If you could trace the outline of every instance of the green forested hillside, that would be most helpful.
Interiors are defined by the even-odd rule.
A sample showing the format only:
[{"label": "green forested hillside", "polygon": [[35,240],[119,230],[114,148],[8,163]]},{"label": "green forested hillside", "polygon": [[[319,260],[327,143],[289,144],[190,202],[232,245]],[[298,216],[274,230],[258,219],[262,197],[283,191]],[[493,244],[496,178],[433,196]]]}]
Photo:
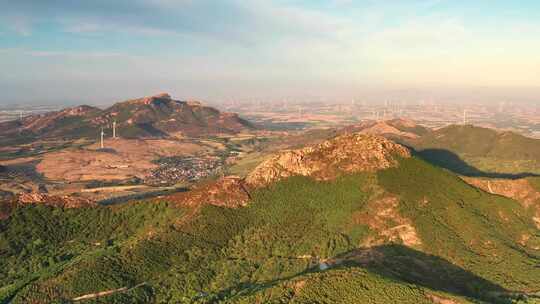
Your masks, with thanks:
[{"label": "green forested hillside", "polygon": [[[540,236],[529,214],[517,202],[480,191],[466,184],[454,175],[415,158],[400,160],[400,167],[377,172],[347,175],[333,181],[319,182],[306,177],[292,177],[251,193],[252,200],[247,207],[232,209],[207,205],[199,207],[178,207],[165,202],[142,202],[97,208],[65,209],[40,206],[20,206],[0,226],[0,303],[68,303],[77,296],[124,287],[139,286],[135,289],[80,303],[439,303],[443,300],[454,300],[458,303],[508,303],[526,301],[524,294],[540,291],[539,250]],[[374,218],[381,193],[398,197],[400,215],[411,222],[421,241],[418,245],[408,246],[398,238],[366,246],[366,239],[384,239],[383,233],[364,218]],[[399,223],[389,218],[389,225],[399,230]]]},{"label": "green forested hillside", "polygon": [[501,132],[491,129],[467,125],[453,125],[429,133],[417,139],[407,140],[407,144],[413,147],[424,157],[430,161],[453,170],[461,174],[470,175],[485,175],[485,173],[516,174],[531,173],[540,174],[540,140],[523,136],[512,132]]}]

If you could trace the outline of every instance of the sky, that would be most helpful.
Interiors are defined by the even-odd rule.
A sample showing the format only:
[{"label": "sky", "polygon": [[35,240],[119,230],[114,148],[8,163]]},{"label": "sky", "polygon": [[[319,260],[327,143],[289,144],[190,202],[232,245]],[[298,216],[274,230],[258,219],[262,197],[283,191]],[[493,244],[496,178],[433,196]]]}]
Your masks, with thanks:
[{"label": "sky", "polygon": [[324,96],[328,98],[343,98],[360,96],[367,91],[425,90],[431,92],[477,92],[473,88],[509,95],[533,97],[540,95],[540,1],[534,0],[380,0],[107,0],[0,0],[0,103],[61,102],[101,103],[167,92],[180,99],[282,98],[289,96]]}]

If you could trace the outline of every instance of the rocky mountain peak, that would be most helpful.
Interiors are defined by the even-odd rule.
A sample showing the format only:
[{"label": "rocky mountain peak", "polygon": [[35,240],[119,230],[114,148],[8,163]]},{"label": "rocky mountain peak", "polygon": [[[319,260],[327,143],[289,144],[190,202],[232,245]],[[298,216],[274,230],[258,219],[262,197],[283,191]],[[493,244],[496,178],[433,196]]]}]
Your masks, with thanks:
[{"label": "rocky mountain peak", "polygon": [[134,138],[165,137],[170,135],[205,136],[212,134],[224,133],[233,134],[253,127],[250,123],[235,115],[222,113],[218,109],[196,102],[189,102],[173,99],[168,93],[161,93],[156,95],[119,102],[104,110],[94,107],[84,105],[68,108],[58,111],[28,116],[21,120],[4,122],[0,122],[0,137],[8,138],[19,134],[22,130],[26,132],[30,141],[46,138],[94,138],[102,127],[109,128],[114,120],[122,137]]},{"label": "rocky mountain peak", "polygon": [[160,93],[158,94],[157,94],[151,97],[157,98],[164,99],[172,99],[170,94],[166,93]]},{"label": "rocky mountain peak", "polygon": [[406,148],[383,137],[368,134],[354,133],[339,136],[317,145],[295,150],[281,152],[262,163],[246,177],[246,183],[251,186],[264,186],[287,177],[295,175],[310,176],[320,180],[327,180],[332,179],[343,173],[350,173],[366,171],[374,171],[396,166],[398,157],[411,157],[410,151]]},{"label": "rocky mountain peak", "polygon": [[147,105],[151,105],[157,103],[165,101],[171,101],[173,100],[169,94],[165,93],[160,93],[160,94],[149,96],[136,100],[135,99],[135,103]]},{"label": "rocky mountain peak", "polygon": [[98,108],[86,105],[82,105],[65,109],[59,112],[65,116],[82,116],[99,111],[100,111]]}]

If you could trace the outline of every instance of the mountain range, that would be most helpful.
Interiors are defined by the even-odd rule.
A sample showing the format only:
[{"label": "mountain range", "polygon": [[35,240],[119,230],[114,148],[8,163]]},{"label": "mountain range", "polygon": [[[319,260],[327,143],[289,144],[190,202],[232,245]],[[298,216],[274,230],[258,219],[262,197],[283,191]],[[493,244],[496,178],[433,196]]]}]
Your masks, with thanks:
[{"label": "mountain range", "polygon": [[451,125],[436,129],[428,128],[406,119],[395,119],[386,121],[379,121],[367,120],[354,125],[347,126],[337,131],[319,134],[323,139],[340,134],[354,132],[379,135],[391,139],[412,149],[416,154],[429,162],[450,170],[461,175],[481,177],[504,178],[520,178],[540,174],[540,140],[524,136],[515,132],[498,130],[472,125]]},{"label": "mountain range", "polygon": [[[202,183],[190,191],[119,205],[76,208],[61,208],[38,204],[25,204],[14,209],[0,225],[0,303],[69,303],[84,300],[90,303],[457,303],[537,303],[540,289],[540,228],[535,220],[535,208],[540,202],[535,195],[528,204],[477,187],[451,171],[428,162],[414,150],[381,136],[353,131],[305,147],[277,152],[254,168],[245,178],[227,177]],[[540,192],[540,183],[530,183],[533,192]]]},{"label": "mountain range", "polygon": [[7,144],[12,143],[7,139],[16,137],[18,142],[31,141],[37,139],[48,139],[61,138],[65,139],[94,138],[99,136],[101,128],[105,128],[108,136],[112,135],[112,123],[116,122],[118,135],[127,138],[165,137],[170,136],[204,136],[222,133],[236,133],[253,127],[249,122],[232,113],[223,113],[218,110],[195,101],[181,101],[173,99],[166,93],[153,96],[119,102],[104,110],[95,107],[83,105],[43,114],[27,116],[20,120],[11,121],[0,123],[0,139]]}]

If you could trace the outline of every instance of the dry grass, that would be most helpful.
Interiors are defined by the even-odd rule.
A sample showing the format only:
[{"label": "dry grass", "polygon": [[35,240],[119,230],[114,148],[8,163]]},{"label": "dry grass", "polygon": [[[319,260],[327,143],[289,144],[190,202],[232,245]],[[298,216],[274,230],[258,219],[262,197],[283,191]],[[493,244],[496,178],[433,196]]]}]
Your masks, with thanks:
[{"label": "dry grass", "polygon": [[99,150],[99,145],[95,144],[83,149],[68,149],[44,155],[42,160],[37,166],[37,171],[52,180],[82,181],[97,180],[119,180],[134,177],[142,177],[150,170],[158,166],[152,161],[159,157],[181,155],[192,155],[210,148],[188,142],[181,142],[169,140],[134,140],[122,139],[114,140],[110,139],[105,142],[106,151]]}]

